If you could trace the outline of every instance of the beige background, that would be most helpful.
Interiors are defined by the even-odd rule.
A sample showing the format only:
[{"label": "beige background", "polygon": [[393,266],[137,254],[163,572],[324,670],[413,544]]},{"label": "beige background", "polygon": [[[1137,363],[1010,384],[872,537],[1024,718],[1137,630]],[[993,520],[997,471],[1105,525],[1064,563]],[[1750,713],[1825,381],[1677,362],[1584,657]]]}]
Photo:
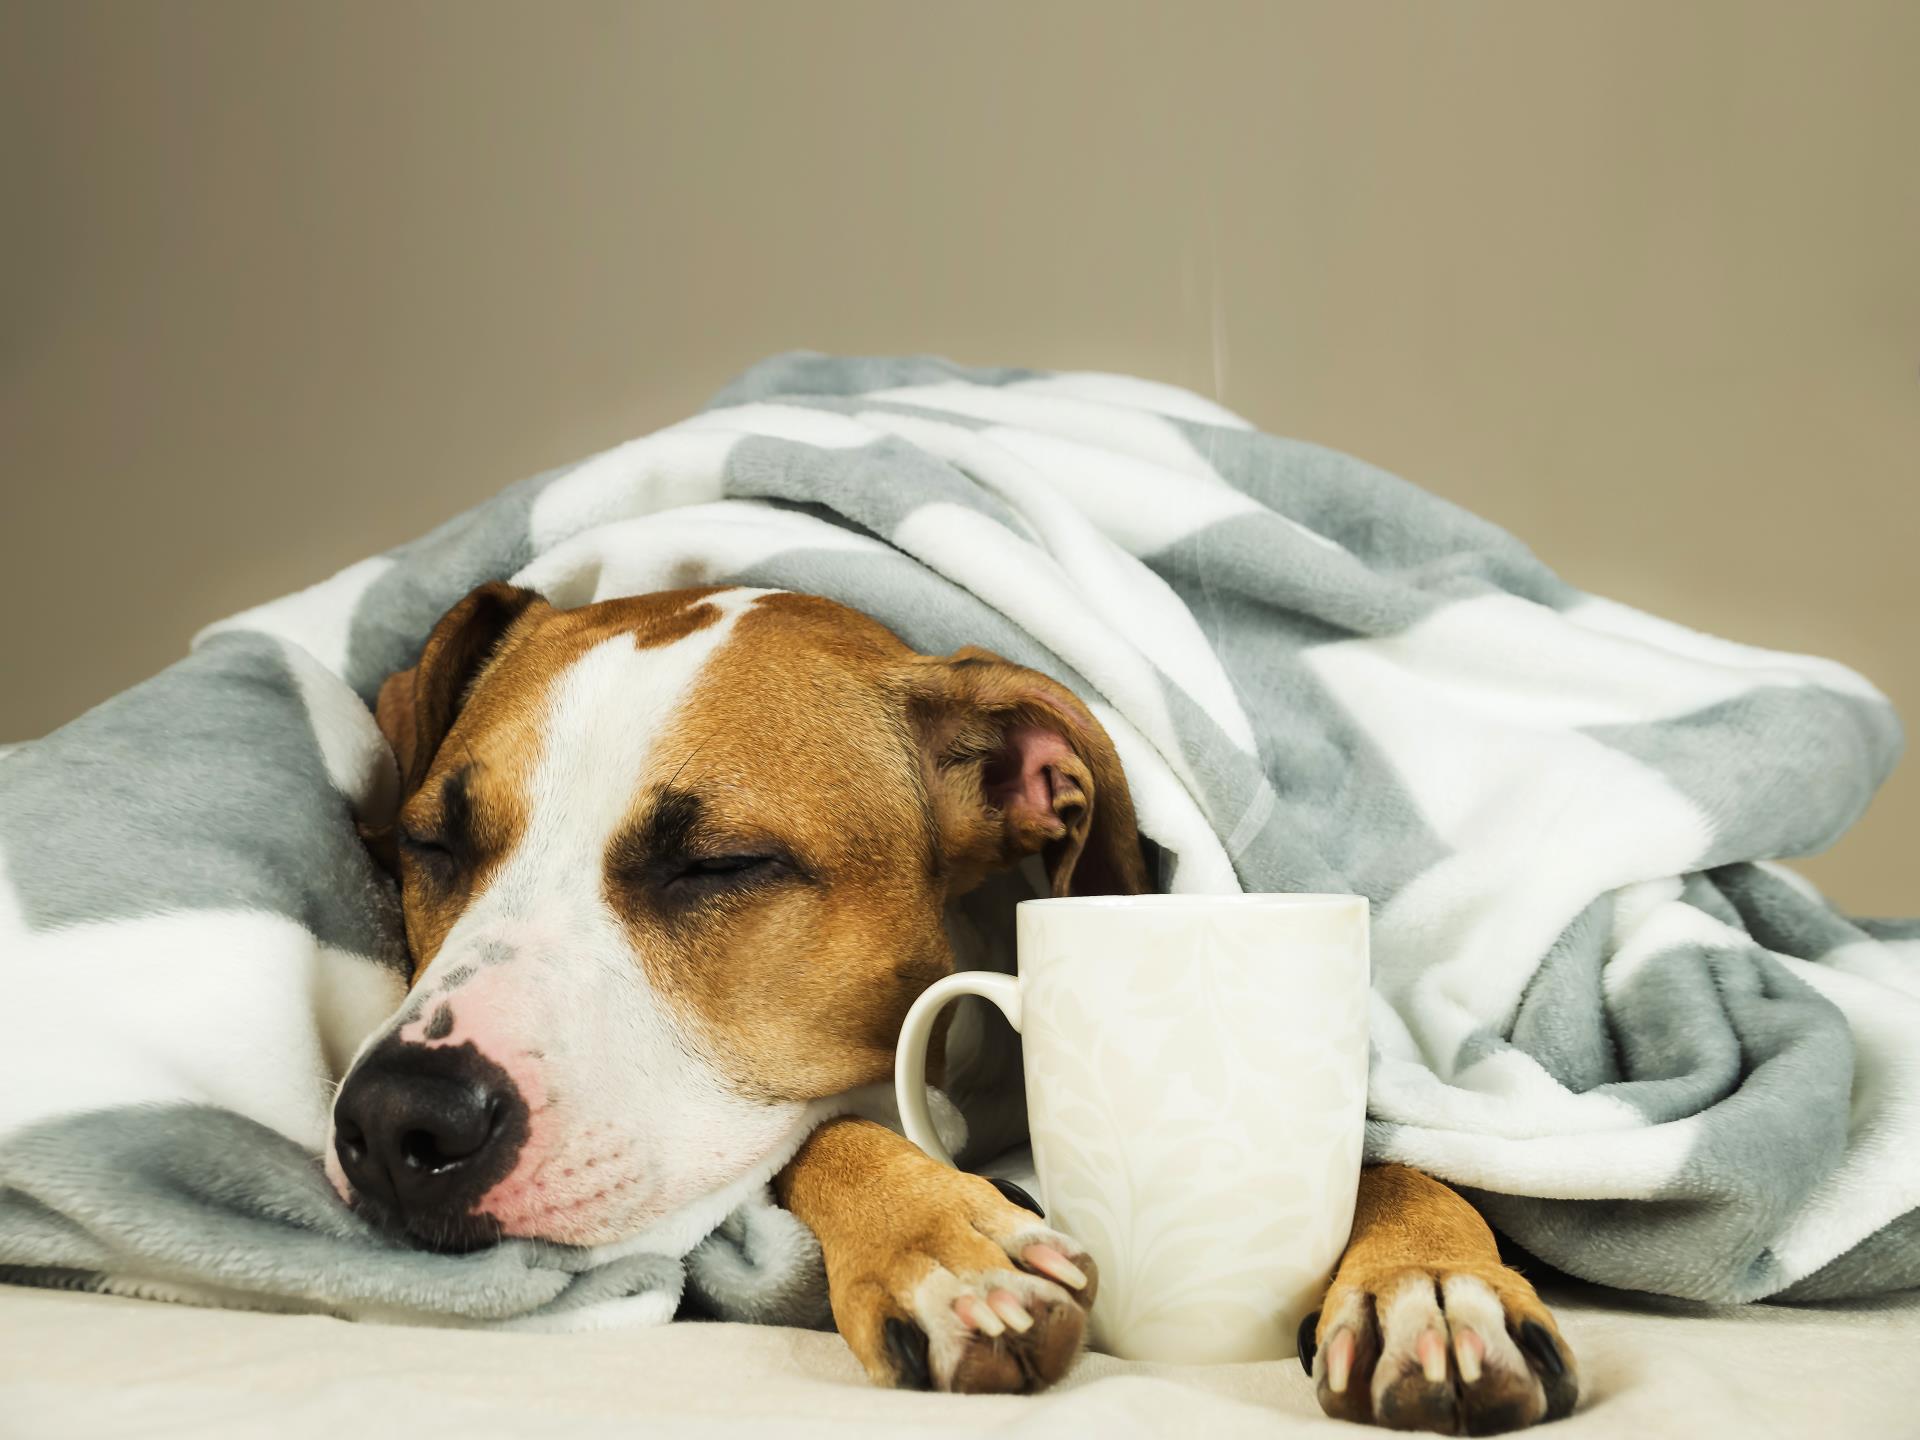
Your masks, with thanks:
[{"label": "beige background", "polygon": [[[178,656],[195,627],[412,535],[513,478],[673,420],[763,353],[794,346],[1133,371],[1201,388],[1270,428],[1357,452],[1497,520],[1577,584],[1749,642],[1836,655],[1920,711],[1920,649],[1912,635],[1920,495],[1920,3],[1892,3],[922,4],[0,4],[0,485],[4,485],[2,739],[33,736]],[[1915,911],[1920,780],[1905,770],[1817,877],[1856,910]]]}]

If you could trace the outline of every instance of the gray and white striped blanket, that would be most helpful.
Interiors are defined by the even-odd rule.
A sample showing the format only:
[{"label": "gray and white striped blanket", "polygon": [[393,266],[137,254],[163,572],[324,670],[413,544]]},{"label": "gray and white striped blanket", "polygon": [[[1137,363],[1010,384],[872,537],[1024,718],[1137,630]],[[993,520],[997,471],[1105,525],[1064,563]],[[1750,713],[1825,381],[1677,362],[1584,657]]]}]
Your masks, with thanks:
[{"label": "gray and white striped blanket", "polygon": [[593,1324],[664,1319],[683,1293],[722,1315],[818,1317],[818,1260],[795,1222],[753,1200],[687,1256],[688,1225],[601,1253],[515,1242],[475,1257],[421,1255],[379,1242],[337,1205],[314,1165],[333,1084],[363,1034],[396,1005],[405,971],[394,898],[354,836],[393,803],[394,767],[366,709],[383,677],[411,662],[434,620],[477,581],[511,575],[562,605],[693,584],[736,582],[824,594],[874,615],[923,652],[980,644],[1060,678],[1089,700],[1115,739],[1166,889],[1359,890],[1375,903],[1376,992],[1369,1152],[1456,1181],[1521,1244],[1570,1272],[1615,1285],[1711,1300],[1855,1295],[1920,1283],[1920,926],[1845,918],[1774,858],[1819,850],[1857,818],[1901,746],[1896,718],[1873,687],[1838,664],[1728,644],[1570,588],[1500,530],[1359,461],[1257,432],[1207,400],[1138,379],[795,355],[761,364],[690,421],[510,489],[424,538],[205,631],[186,660],[0,762],[0,1277],[222,1303],[472,1323]]}]

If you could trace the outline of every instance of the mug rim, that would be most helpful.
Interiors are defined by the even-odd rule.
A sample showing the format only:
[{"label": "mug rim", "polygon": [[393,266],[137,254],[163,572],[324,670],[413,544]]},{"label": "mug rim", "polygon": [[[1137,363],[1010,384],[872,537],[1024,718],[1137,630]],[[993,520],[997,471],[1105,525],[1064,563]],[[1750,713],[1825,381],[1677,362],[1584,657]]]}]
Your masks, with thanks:
[{"label": "mug rim", "polygon": [[1341,892],[1235,892],[1047,897],[1038,897],[1018,902],[1016,910],[1030,907],[1109,909],[1210,909],[1214,908],[1291,910],[1340,907],[1356,902],[1368,908],[1367,896]]}]

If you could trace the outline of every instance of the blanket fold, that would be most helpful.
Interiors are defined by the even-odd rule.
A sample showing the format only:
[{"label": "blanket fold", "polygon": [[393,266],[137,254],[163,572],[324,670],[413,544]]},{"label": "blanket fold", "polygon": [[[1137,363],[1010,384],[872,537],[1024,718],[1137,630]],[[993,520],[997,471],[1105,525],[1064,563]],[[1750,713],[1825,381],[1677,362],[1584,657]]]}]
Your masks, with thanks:
[{"label": "blanket fold", "polygon": [[687,422],[513,487],[417,541],[205,630],[187,659],[44,738],[0,757],[0,1280],[371,1318],[540,1327],[652,1323],[679,1311],[817,1325],[826,1316],[813,1237],[758,1193],[696,1246],[638,1241],[593,1252],[516,1241],[476,1256],[421,1255],[373,1237],[334,1200],[315,1164],[334,1085],[360,1040],[400,1002],[407,969],[395,895],[355,837],[394,805],[394,765],[367,709],[385,675],[411,664],[434,621],[476,583],[509,577],[564,605],[695,584],[742,584],[819,593],[867,612],[926,653],[978,644],[1056,677],[1087,700],[1115,740],[1163,889],[1356,890],[1374,902],[1375,989],[1368,1155],[1417,1165],[1463,1187],[1500,1228],[1541,1257],[1585,1279],[1705,1300],[1836,1297],[1920,1284],[1920,925],[1841,916],[1779,859],[1827,846],[1856,819],[1900,753],[1900,728],[1882,695],[1842,665],[1717,640],[1574,589],[1499,529],[1353,458],[1261,433],[1201,396],[1126,377],[793,354],[758,365]]}]

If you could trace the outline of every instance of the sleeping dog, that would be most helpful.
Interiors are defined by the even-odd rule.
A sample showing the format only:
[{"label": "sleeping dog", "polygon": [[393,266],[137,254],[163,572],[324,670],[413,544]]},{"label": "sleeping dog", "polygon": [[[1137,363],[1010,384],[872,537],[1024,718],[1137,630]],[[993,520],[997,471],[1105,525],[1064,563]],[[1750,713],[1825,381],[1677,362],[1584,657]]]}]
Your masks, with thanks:
[{"label": "sleeping dog", "polygon": [[[727,1188],[771,1176],[777,1198],[819,1237],[836,1326],[874,1381],[970,1392],[1037,1390],[1064,1375],[1079,1351],[1098,1276],[1081,1247],[992,1182],[938,1165],[882,1124],[834,1111],[834,1100],[890,1079],[897,1028],[916,995],[955,967],[946,906],[995,872],[1039,856],[1054,894],[1139,893],[1148,881],[1125,780],[1107,734],[1074,695],[1049,678],[979,650],[925,657],[864,615],[814,596],[736,589],[682,590],[558,611],[526,589],[491,583],[470,594],[435,627],[415,667],[386,681],[376,714],[401,767],[403,801],[394,826],[367,839],[399,876],[414,977],[410,1001],[365,1047],[339,1090],[326,1162],[336,1189],[375,1222],[434,1248],[473,1248],[512,1235],[587,1246],[616,1242]],[[1439,1182],[1396,1166],[1364,1171],[1351,1241],[1301,1351],[1328,1414],[1398,1427],[1488,1433],[1567,1413],[1578,1389],[1572,1356],[1530,1284],[1500,1263],[1492,1234],[1471,1206]]]}]

